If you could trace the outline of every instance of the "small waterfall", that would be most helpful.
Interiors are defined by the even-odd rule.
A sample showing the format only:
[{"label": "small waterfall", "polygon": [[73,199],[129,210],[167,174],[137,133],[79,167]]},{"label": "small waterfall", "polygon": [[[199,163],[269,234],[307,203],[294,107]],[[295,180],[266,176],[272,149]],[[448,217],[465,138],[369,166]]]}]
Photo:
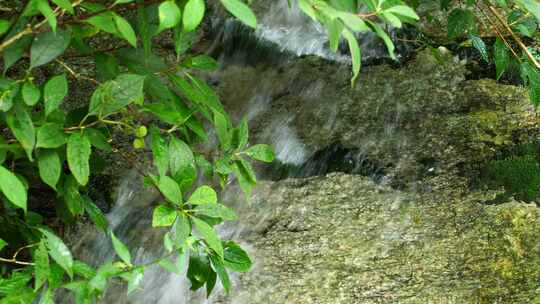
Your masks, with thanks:
[{"label": "small waterfall", "polygon": [[[254,71],[258,79],[249,79],[246,84],[244,72],[249,66],[247,57],[248,47],[235,45],[223,45],[222,54],[226,48],[232,55],[220,56],[223,69],[208,77],[217,83],[232,75],[239,78],[235,85],[243,87],[236,87],[229,92],[223,87],[219,88],[223,94],[231,94],[238,104],[226,104],[227,108],[234,118],[246,117],[255,128],[256,138],[250,142],[269,143],[275,148],[278,162],[283,166],[297,167],[295,174],[289,172],[281,177],[313,175],[329,170],[326,163],[337,154],[343,154],[343,158],[355,162],[358,168],[352,170],[363,170],[368,165],[373,167],[373,171],[382,176],[385,172],[378,172],[375,164],[371,164],[362,151],[330,152],[330,154],[317,155],[306,147],[297,133],[294,121],[301,111],[285,113],[272,109],[272,102],[289,87],[294,88],[295,98],[305,101],[302,107],[320,107],[321,111],[328,111],[328,120],[320,128],[331,129],[337,117],[334,104],[318,105],[310,104],[311,100],[324,93],[326,83],[323,78],[303,88],[297,88],[293,82],[287,82],[288,77],[293,81],[301,71],[287,71],[288,76],[283,75],[284,65],[270,66],[259,75]],[[269,45],[278,49],[277,56],[282,61],[305,55],[313,55],[339,64],[338,72],[348,80],[350,73],[350,58],[346,52],[336,54],[329,51],[326,29],[302,14],[296,4],[289,8],[286,0],[272,2],[259,20],[259,28],[253,33],[241,27],[241,35],[247,35],[255,41],[255,45]],[[116,205],[107,216],[114,232],[131,249],[135,264],[148,262],[163,254],[162,238],[165,231],[151,228],[152,207],[160,195],[156,191],[142,188],[141,176],[130,171],[119,186]],[[111,285],[102,303],[165,304],[200,304],[225,303],[218,283],[212,298],[206,299],[205,291],[191,292],[189,282],[184,275],[171,274],[156,265],[147,269],[140,289],[127,297],[123,286],[116,284]],[[83,228],[75,245],[77,257],[95,266],[114,259],[115,254],[109,239],[93,228]],[[371,34],[361,36],[364,59],[386,57],[386,50],[380,41]],[[245,229],[239,221],[218,226],[218,231],[224,238],[232,238],[250,251],[250,245],[242,241],[242,233]],[[237,210],[248,208],[238,198],[241,194],[233,185],[220,195],[221,201]],[[221,39],[226,41],[236,34],[234,29],[238,24],[229,20],[218,21],[225,25]],[[249,303],[249,299],[237,298],[233,295],[233,303]],[[257,60],[263,62],[272,60],[258,53]],[[264,130],[256,129],[259,121],[266,121]],[[254,261],[255,272],[257,268],[256,253],[250,252]],[[387,125],[388,132],[394,132],[393,125]],[[250,208],[265,208],[254,203]],[[239,284],[233,274],[233,286]]]}]

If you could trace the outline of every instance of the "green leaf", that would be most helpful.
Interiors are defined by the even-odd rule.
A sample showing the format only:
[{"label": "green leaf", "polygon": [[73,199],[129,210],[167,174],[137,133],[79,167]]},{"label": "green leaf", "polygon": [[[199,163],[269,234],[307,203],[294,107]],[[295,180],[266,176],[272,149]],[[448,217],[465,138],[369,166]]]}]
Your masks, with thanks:
[{"label": "green leaf", "polygon": [[154,209],[152,221],[152,227],[166,227],[170,226],[175,222],[177,215],[177,213],[175,209],[167,206],[165,205],[160,205]]},{"label": "green leaf", "polygon": [[0,166],[0,189],[9,201],[26,212],[27,206],[27,192],[25,187],[23,183],[10,171],[2,166]]},{"label": "green leaf", "polygon": [[128,248],[127,249],[126,245],[119,240],[111,230],[110,233],[114,249],[117,254],[126,264],[131,265],[131,255]]},{"label": "green leaf", "polygon": [[178,246],[182,246],[183,244],[191,234],[191,225],[189,220],[184,213],[178,213],[178,216],[176,220],[175,227],[175,232],[174,239],[177,245]]},{"label": "green leaf", "polygon": [[38,87],[33,84],[32,82],[28,81],[29,82],[25,82],[22,88],[22,96],[25,103],[29,106],[33,106],[38,103],[39,99],[40,99],[41,93]]},{"label": "green leaf", "polygon": [[184,10],[183,21],[184,31],[190,32],[197,28],[203,19],[205,12],[205,5],[204,0],[188,0],[185,6]]},{"label": "green leaf", "polygon": [[245,149],[245,154],[254,159],[269,163],[273,162],[275,158],[275,155],[273,150],[271,146],[264,144],[258,144],[253,146],[252,146],[246,150]]},{"label": "green leaf", "polygon": [[98,79],[103,80],[110,80],[116,78],[119,73],[119,68],[118,61],[116,57],[112,55],[104,53],[97,53],[95,56],[96,71],[98,76]]},{"label": "green leaf", "polygon": [[223,247],[221,241],[219,237],[213,228],[205,222],[195,217],[190,218],[197,229],[197,230],[210,248],[214,250],[218,256],[223,257],[224,252]]},{"label": "green leaf", "polygon": [[530,100],[532,104],[536,106],[540,105],[540,72],[531,62],[523,60],[521,64],[521,76],[528,90]]},{"label": "green leaf", "polygon": [[160,132],[158,128],[152,125],[150,128],[151,143],[151,147],[153,156],[154,164],[158,170],[160,176],[165,176],[169,165],[169,158],[167,145],[165,139],[161,137]]},{"label": "green leaf", "polygon": [[86,22],[92,25],[98,29],[111,34],[119,35],[116,25],[114,21],[114,15],[112,12],[108,11],[91,17],[84,20]]},{"label": "green leaf", "polygon": [[229,129],[229,122],[226,116],[220,113],[221,112],[214,111],[214,123],[216,130],[216,132],[220,141],[222,150],[226,151],[227,150],[231,148],[231,143],[232,135]]},{"label": "green leaf", "polygon": [[144,277],[144,268],[139,267],[134,269],[129,273],[128,284],[127,292],[128,296],[130,294],[138,288],[142,282]]},{"label": "green leaf", "polygon": [[210,258],[212,264],[215,271],[216,272],[225,291],[225,295],[230,293],[231,286],[231,282],[228,274],[221,259],[211,255]]},{"label": "green leaf", "polygon": [[240,150],[244,148],[247,144],[249,139],[249,131],[247,119],[244,117],[239,124],[235,130],[234,137],[233,135],[233,140],[234,148]]},{"label": "green leaf", "polygon": [[510,63],[510,58],[509,54],[508,49],[503,41],[498,36],[494,45],[494,59],[496,67],[496,77],[498,81],[500,78],[507,69]]},{"label": "green leaf", "polygon": [[224,245],[224,266],[236,272],[248,272],[252,266],[252,262],[247,253],[237,244],[232,241],[227,241]]},{"label": "green leaf", "polygon": [[2,19],[0,19],[0,36],[5,34],[10,28],[11,24],[8,20]]},{"label": "green leaf", "polygon": [[42,232],[46,239],[46,244],[49,251],[50,256],[67,272],[71,278],[73,274],[72,269],[73,263],[73,259],[71,253],[69,249],[60,238],[50,231],[45,229],[40,228],[38,229]]},{"label": "green leaf", "polygon": [[356,32],[362,32],[369,31],[369,27],[368,27],[363,19],[356,15],[351,13],[344,12],[340,12],[337,16],[342,20],[345,25],[353,31]]},{"label": "green leaf", "polygon": [[65,178],[63,185],[62,193],[66,204],[72,216],[83,215],[85,202],[82,196],[79,191],[79,185],[77,181],[73,175],[70,175]]},{"label": "green leaf", "polygon": [[45,113],[47,116],[53,112],[54,110],[58,109],[63,100],[66,96],[68,92],[68,84],[67,79],[65,74],[61,74],[53,77],[47,81],[44,87],[44,93]]},{"label": "green leaf", "polygon": [[489,62],[489,56],[487,48],[483,40],[479,37],[475,35],[471,34],[469,34],[469,39],[470,37],[473,47],[474,47],[478,50],[482,57],[484,61]]},{"label": "green leaf", "polygon": [[330,48],[333,52],[337,52],[339,45],[339,43],[344,26],[342,22],[337,18],[333,18],[327,25],[328,34],[330,46]]},{"label": "green leaf", "polygon": [[54,123],[47,123],[39,127],[37,131],[37,139],[36,148],[57,148],[63,146],[66,142],[66,136],[64,132],[63,128],[60,124]]},{"label": "green leaf", "polygon": [[207,204],[216,204],[217,202],[217,195],[214,189],[208,186],[203,185],[197,188],[193,193],[188,201],[189,203],[194,205]]},{"label": "green leaf", "polygon": [[360,71],[361,65],[361,57],[360,48],[356,39],[352,33],[349,30],[345,29],[343,31],[343,35],[347,41],[349,46],[349,49],[351,54],[353,69],[353,76],[351,79],[351,84],[353,87],[355,83]]},{"label": "green leaf", "polygon": [[175,27],[181,20],[181,13],[180,9],[174,1],[170,0],[161,3],[158,8],[159,12],[159,26],[158,33],[166,29]]},{"label": "green leaf", "polygon": [[413,9],[407,6],[403,5],[397,5],[385,10],[385,12],[387,12],[402,16],[416,20],[419,20],[419,17]]},{"label": "green leaf", "polygon": [[69,136],[67,147],[67,155],[68,165],[72,173],[78,182],[80,184],[84,186],[88,183],[90,172],[89,165],[89,161],[91,153],[91,144],[87,137],[84,136],[80,133],[74,133]]},{"label": "green leaf", "polygon": [[99,149],[107,152],[111,152],[112,148],[108,141],[106,136],[100,131],[97,129],[91,128],[89,128],[84,130],[84,136],[88,138],[92,146],[93,146]]},{"label": "green leaf", "polygon": [[73,6],[69,0],[52,0],[53,4],[54,3],[63,9],[67,11],[71,14],[72,14],[73,16],[74,12]]},{"label": "green leaf", "polygon": [[106,233],[108,228],[108,221],[107,219],[99,207],[96,206],[89,198],[85,197],[84,198],[85,201],[84,206],[85,210],[88,215],[97,228],[101,230]]},{"label": "green leaf", "polygon": [[517,0],[516,2],[521,6],[523,7],[532,14],[534,15],[537,20],[538,23],[540,23],[540,5],[537,1],[533,0]]},{"label": "green leaf", "polygon": [[188,59],[186,62],[187,67],[200,69],[203,70],[207,70],[212,71],[217,69],[218,65],[217,61],[213,58],[207,55],[198,55]]},{"label": "green leaf", "polygon": [[29,160],[33,161],[32,153],[35,145],[36,139],[36,134],[32,120],[30,115],[27,109],[24,104],[20,103],[16,103],[15,105],[8,114],[6,121],[14,136],[19,142],[25,151]]},{"label": "green leaf", "polygon": [[126,39],[132,46],[136,48],[137,46],[137,39],[134,31],[130,24],[127,20],[120,16],[115,14],[114,16],[114,20],[118,30],[124,39]]},{"label": "green leaf", "polygon": [[245,195],[247,201],[251,197],[251,192],[256,183],[257,182],[252,180],[253,172],[250,172],[250,169],[246,167],[242,161],[235,161],[233,165],[233,170],[238,180],[239,185]]},{"label": "green leaf", "polygon": [[120,110],[124,108],[128,105],[144,98],[143,90],[145,77],[137,74],[121,74],[113,80],[108,81],[95,90],[92,96],[89,108],[89,113],[105,116]]},{"label": "green leaf", "polygon": [[56,32],[57,23],[56,16],[54,12],[50,6],[48,0],[34,0],[38,9],[45,17],[51,28],[53,32]]},{"label": "green leaf", "polygon": [[43,285],[50,275],[50,269],[49,258],[44,238],[42,239],[34,253],[34,264],[35,262],[34,271],[35,275],[34,290],[38,290]]},{"label": "green leaf", "polygon": [[39,174],[41,178],[45,183],[51,187],[56,190],[56,186],[60,178],[61,174],[61,162],[60,158],[58,154],[55,150],[41,150],[39,154],[38,160]]},{"label": "green leaf", "polygon": [[388,35],[379,25],[375,23],[370,21],[369,23],[370,25],[374,30],[377,35],[382,39],[386,46],[389,54],[391,58],[392,59],[396,60],[395,51],[395,46],[391,39]]},{"label": "green leaf", "polygon": [[5,240],[0,239],[0,252],[7,244],[7,242],[3,241]]},{"label": "green leaf", "polygon": [[186,143],[179,139],[174,137],[170,140],[168,153],[169,155],[169,165],[171,172],[172,177],[182,186],[184,183],[188,184],[192,182],[196,179],[197,175],[197,171],[195,166],[195,162],[192,150]]},{"label": "green leaf", "polygon": [[448,17],[448,37],[451,39],[457,38],[467,32],[470,33],[475,33],[476,31],[475,17],[471,11],[457,8],[452,11]]},{"label": "green leaf", "polygon": [[66,50],[70,43],[71,37],[71,33],[68,31],[59,29],[56,33],[50,32],[43,32],[36,35],[32,44],[30,51],[30,64],[31,68],[35,68],[50,62],[60,55]]},{"label": "green leaf", "polygon": [[257,28],[257,19],[255,15],[250,8],[246,4],[239,0],[221,0],[222,5],[234,16],[239,19],[245,24],[253,28]]},{"label": "green leaf", "polygon": [[171,178],[165,175],[159,177],[158,187],[160,191],[168,201],[175,203],[173,204],[180,205],[182,202],[182,194],[179,186],[178,183]]},{"label": "green leaf", "polygon": [[220,218],[227,221],[233,221],[237,219],[235,212],[231,209],[221,204],[203,204],[198,206],[194,209],[197,214],[215,218]]}]

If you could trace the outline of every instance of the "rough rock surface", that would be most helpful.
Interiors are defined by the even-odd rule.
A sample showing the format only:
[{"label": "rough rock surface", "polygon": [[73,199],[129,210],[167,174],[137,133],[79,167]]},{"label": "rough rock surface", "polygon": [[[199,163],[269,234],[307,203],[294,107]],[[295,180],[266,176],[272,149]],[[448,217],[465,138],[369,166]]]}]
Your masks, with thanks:
[{"label": "rough rock surface", "polygon": [[242,275],[233,297],[219,303],[293,303],[298,304],[425,303],[537,303],[540,299],[540,210],[535,206],[512,201],[504,204],[490,206],[482,204],[493,195],[486,193],[468,193],[443,178],[436,182],[441,188],[430,194],[412,194],[377,185],[367,178],[339,173],[321,177],[285,180],[260,186],[255,205],[264,209],[245,214],[242,220],[248,230],[243,232],[244,237],[253,247],[251,252],[257,262],[253,272]]},{"label": "rough rock surface", "polygon": [[[529,141],[539,133],[539,119],[529,102],[525,91],[519,87],[499,84],[490,79],[476,80],[467,80],[464,64],[457,61],[448,53],[445,58],[436,59],[428,50],[418,53],[415,59],[402,68],[396,69],[386,65],[367,67],[363,69],[355,89],[350,89],[350,67],[336,65],[314,57],[305,57],[285,64],[280,68],[259,66],[251,67],[229,66],[219,77],[219,92],[228,108],[252,109],[245,113],[252,118],[251,125],[257,141],[274,143],[279,152],[294,155],[295,151],[279,151],[280,143],[276,142],[276,131],[285,126],[294,131],[307,155],[336,144],[355,150],[387,171],[388,176],[403,184],[423,178],[428,171],[437,174],[472,172],[481,164],[494,156],[497,151],[509,146]],[[251,100],[251,105],[237,105],[240,100]],[[264,106],[256,105],[262,97],[266,102]],[[265,79],[265,86],[260,85],[260,79]]]}]

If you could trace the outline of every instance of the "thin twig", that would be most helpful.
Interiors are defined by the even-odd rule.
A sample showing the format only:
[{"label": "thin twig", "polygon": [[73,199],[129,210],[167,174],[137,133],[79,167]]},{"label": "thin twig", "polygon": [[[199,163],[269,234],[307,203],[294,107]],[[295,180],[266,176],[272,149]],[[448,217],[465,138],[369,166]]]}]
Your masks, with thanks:
[{"label": "thin twig", "polygon": [[527,47],[522,41],[515,33],[505,21],[502,17],[493,6],[488,6],[488,7],[493,14],[498,20],[506,29],[511,35],[516,42],[520,47],[526,54],[527,56],[535,66],[539,69],[540,69],[540,64],[536,59],[533,54],[529,51]]}]

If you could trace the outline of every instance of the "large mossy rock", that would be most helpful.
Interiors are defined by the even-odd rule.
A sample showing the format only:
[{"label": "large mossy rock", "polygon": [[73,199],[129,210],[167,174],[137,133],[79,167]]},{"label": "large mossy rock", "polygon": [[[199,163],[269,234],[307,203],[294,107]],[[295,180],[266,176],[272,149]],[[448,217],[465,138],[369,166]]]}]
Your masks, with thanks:
[{"label": "large mossy rock", "polygon": [[[305,57],[291,61],[278,68],[261,66],[249,67],[230,66],[219,75],[219,91],[228,108],[249,109],[246,114],[252,118],[251,126],[259,142],[273,142],[281,154],[278,132],[285,126],[297,137],[307,156],[327,147],[338,144],[353,149],[385,169],[389,177],[404,184],[422,178],[429,172],[436,174],[472,172],[502,149],[535,139],[539,133],[539,118],[528,100],[526,92],[520,87],[500,84],[490,79],[468,80],[465,65],[448,53],[440,52],[436,55],[427,50],[417,54],[416,58],[401,68],[382,65],[363,68],[355,88],[350,87],[350,67],[329,62],[313,57]],[[240,100],[252,100],[252,105],[237,104]],[[265,79],[264,86],[260,85],[260,79]],[[284,151],[291,155],[296,151]]]},{"label": "large mossy rock", "polygon": [[469,193],[443,179],[432,181],[442,188],[430,194],[412,194],[377,185],[367,178],[339,173],[315,178],[286,180],[262,185],[256,196],[257,211],[247,212],[242,220],[244,224],[243,238],[249,243],[256,262],[254,271],[241,275],[233,297],[220,303],[368,304],[373,303],[540,303],[540,211],[536,206],[514,202],[490,206],[482,204],[493,195],[486,193]]}]

